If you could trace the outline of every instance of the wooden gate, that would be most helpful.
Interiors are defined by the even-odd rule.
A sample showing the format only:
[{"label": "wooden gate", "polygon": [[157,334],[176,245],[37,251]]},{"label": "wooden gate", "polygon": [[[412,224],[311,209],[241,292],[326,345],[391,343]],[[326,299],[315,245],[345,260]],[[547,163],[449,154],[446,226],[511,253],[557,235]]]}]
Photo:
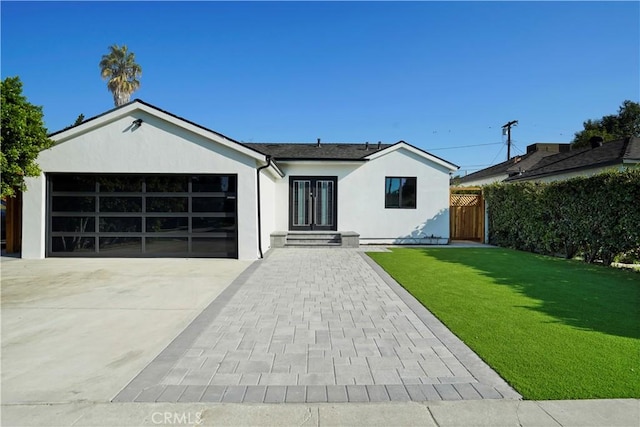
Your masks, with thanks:
[{"label": "wooden gate", "polygon": [[452,188],[450,194],[450,236],[451,240],[470,240],[484,243],[484,203],[482,195],[482,190],[479,188]]},{"label": "wooden gate", "polygon": [[17,192],[16,196],[12,198],[10,197],[5,200],[6,208],[5,224],[2,225],[5,227],[6,249],[6,253],[17,253],[21,251],[22,213],[22,192]]}]

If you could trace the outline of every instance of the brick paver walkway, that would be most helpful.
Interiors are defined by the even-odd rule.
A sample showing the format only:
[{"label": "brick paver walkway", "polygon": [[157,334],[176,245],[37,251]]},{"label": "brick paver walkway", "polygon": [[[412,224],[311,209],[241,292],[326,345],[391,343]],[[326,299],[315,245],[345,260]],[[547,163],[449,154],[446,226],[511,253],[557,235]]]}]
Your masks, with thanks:
[{"label": "brick paver walkway", "polygon": [[175,340],[116,397],[113,401],[222,402],[343,402],[448,400],[521,397],[426,310],[359,250],[328,248],[324,249],[272,249],[267,258],[255,263],[231,285]]}]

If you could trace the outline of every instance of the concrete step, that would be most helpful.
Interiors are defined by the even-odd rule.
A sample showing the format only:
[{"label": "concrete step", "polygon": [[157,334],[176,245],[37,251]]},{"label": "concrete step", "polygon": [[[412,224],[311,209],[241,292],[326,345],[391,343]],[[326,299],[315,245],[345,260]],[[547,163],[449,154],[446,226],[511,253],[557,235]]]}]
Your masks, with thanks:
[{"label": "concrete step", "polygon": [[331,232],[323,231],[325,232],[319,231],[314,231],[316,232],[311,231],[307,232],[300,231],[296,232],[287,232],[287,237],[296,238],[300,237],[319,238],[328,238],[326,237],[341,238],[341,233],[330,231]]},{"label": "concrete step", "polygon": [[317,243],[319,242],[307,243],[296,242],[294,243],[285,243],[284,247],[288,248],[303,247],[341,247],[343,243],[339,242],[329,242]]},{"label": "concrete step", "polygon": [[303,236],[298,235],[294,236],[287,236],[285,244],[298,244],[311,245],[336,244],[341,244],[342,240],[340,236]]},{"label": "concrete step", "polygon": [[285,243],[285,247],[321,247],[342,246],[342,239],[340,233],[312,231],[310,232],[288,232]]},{"label": "concrete step", "polygon": [[339,247],[343,246],[348,247],[358,247],[359,239],[359,234],[352,232],[320,231],[294,231],[284,232],[279,231],[272,233],[271,237],[272,247]]},{"label": "concrete step", "polygon": [[342,241],[341,234],[333,232],[289,232],[286,237],[285,246],[295,245],[314,246],[337,245],[341,245]]}]

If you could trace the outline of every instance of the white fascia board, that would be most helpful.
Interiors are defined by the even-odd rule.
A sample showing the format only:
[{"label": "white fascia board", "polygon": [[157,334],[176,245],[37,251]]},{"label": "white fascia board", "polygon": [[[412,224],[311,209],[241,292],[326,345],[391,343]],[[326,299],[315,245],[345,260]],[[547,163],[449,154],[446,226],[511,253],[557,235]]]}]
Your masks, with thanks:
[{"label": "white fascia board", "polygon": [[[272,160],[270,165],[269,166],[266,170],[267,171],[275,178],[284,178],[285,174],[273,160]],[[268,163],[264,162],[265,166]]]},{"label": "white fascia board", "polygon": [[377,158],[402,148],[407,150],[413,153],[430,161],[446,168],[451,171],[455,171],[459,169],[459,166],[448,162],[433,155],[427,152],[417,148],[403,141],[402,141],[395,144],[365,157],[365,159],[373,160]]},{"label": "white fascia board", "polygon": [[496,174],[483,177],[462,182],[455,186],[481,186],[498,182],[502,182],[509,178],[509,174],[499,173],[501,174]]},{"label": "white fascia board", "polygon": [[141,111],[152,116],[210,140],[246,155],[258,161],[265,161],[265,155],[254,150],[244,146],[237,142],[229,139],[222,135],[203,128],[167,113],[140,102],[135,101],[127,105],[113,110],[79,125],[55,134],[50,137],[56,144],[64,142],[80,134],[85,133],[91,130],[105,125],[122,117],[135,114],[136,111]]}]

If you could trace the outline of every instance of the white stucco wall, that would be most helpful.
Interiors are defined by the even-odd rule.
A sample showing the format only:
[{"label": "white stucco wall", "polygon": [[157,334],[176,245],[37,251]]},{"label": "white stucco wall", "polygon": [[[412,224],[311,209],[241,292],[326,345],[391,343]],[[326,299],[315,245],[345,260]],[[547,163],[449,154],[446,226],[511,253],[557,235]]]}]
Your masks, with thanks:
[{"label": "white stucco wall", "polygon": [[[243,259],[253,259],[257,258],[256,175],[256,159],[205,137],[140,110],[135,110],[127,114],[114,117],[110,121],[106,119],[97,119],[94,125],[90,122],[80,127],[84,132],[75,132],[68,140],[63,134],[62,141],[53,147],[40,153],[37,161],[44,173],[58,172],[97,173],[160,173],[237,174],[238,232],[238,258]],[[27,258],[43,258],[45,254],[45,240],[46,192],[45,178],[44,174],[39,177],[28,179],[23,205],[23,228],[22,257]],[[132,128],[132,121],[140,118],[144,121],[140,127]]]},{"label": "white stucco wall", "polygon": [[456,186],[463,187],[474,187],[486,185],[491,184],[497,182],[501,182],[508,178],[508,174],[502,174],[498,175],[466,181]]},{"label": "white stucco wall", "polygon": [[261,211],[261,242],[263,254],[265,254],[270,248],[270,236],[272,232],[277,231],[276,220],[276,191],[277,187],[276,182],[281,180],[280,176],[276,176],[266,170],[262,170],[260,174]]},{"label": "white stucco wall", "polygon": [[[316,162],[294,162],[280,163],[287,176],[276,184],[276,229],[288,231],[289,177],[299,175],[322,176],[338,176],[338,231],[358,231],[362,243],[417,243],[416,238],[432,235],[449,239],[449,169],[428,160],[408,150],[401,148],[366,162],[324,162],[320,165]],[[417,177],[417,209],[385,209],[385,177]]]},{"label": "white stucco wall", "polygon": [[22,258],[37,259],[44,258],[45,252],[45,235],[46,213],[46,188],[44,174],[39,177],[24,178],[27,190],[23,193],[22,233],[21,254]]},{"label": "white stucco wall", "polygon": [[514,181],[513,182],[531,181],[544,183],[567,180],[572,178],[581,177],[587,177],[599,174],[608,171],[621,171],[628,167],[634,167],[634,164],[627,165],[629,166],[618,165],[585,169],[581,169],[576,171],[540,177],[533,177],[530,179]]}]

